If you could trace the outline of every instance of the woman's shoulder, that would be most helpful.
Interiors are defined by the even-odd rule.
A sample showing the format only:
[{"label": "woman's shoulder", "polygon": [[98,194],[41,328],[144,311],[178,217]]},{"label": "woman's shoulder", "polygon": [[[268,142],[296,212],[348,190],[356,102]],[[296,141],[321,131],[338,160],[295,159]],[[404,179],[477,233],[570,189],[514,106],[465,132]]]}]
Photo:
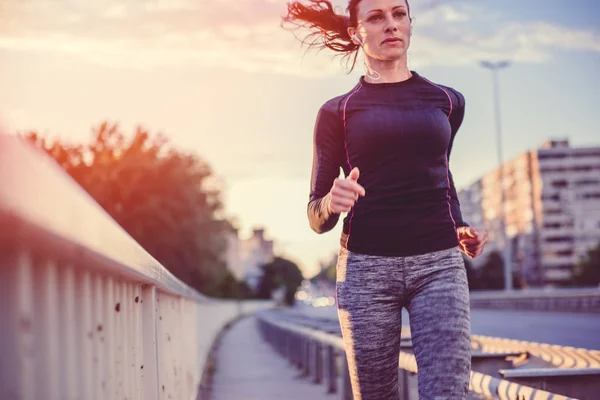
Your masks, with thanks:
[{"label": "woman's shoulder", "polygon": [[331,113],[341,117],[342,115],[346,100],[361,86],[358,84],[350,90],[343,94],[336,96],[325,101],[321,106],[319,112]]},{"label": "woman's shoulder", "polygon": [[418,75],[418,78],[425,83],[429,84],[433,86],[437,87],[443,91],[449,96],[451,96],[452,101],[459,106],[464,106],[465,102],[465,98],[463,94],[459,90],[452,86],[434,81],[422,75]]}]

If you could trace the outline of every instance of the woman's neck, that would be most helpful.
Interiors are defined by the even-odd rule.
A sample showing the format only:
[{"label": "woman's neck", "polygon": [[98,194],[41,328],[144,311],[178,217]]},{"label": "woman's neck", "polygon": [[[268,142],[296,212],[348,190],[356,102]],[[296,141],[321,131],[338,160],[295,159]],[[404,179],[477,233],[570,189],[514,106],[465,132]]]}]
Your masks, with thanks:
[{"label": "woman's neck", "polygon": [[387,61],[368,59],[366,61],[367,74],[365,76],[365,82],[376,84],[379,83],[391,83],[404,81],[410,78],[412,74],[409,69],[405,58],[401,59],[401,60]]}]

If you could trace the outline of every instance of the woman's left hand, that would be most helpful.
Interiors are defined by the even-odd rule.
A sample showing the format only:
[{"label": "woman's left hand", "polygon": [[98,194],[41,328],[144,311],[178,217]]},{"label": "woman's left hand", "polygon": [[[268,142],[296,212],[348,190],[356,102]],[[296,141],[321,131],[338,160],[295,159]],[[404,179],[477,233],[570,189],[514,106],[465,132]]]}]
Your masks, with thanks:
[{"label": "woman's left hand", "polygon": [[457,230],[458,238],[461,251],[471,258],[474,258],[480,255],[483,251],[484,247],[488,240],[487,236],[487,232],[483,230],[479,230],[471,227],[459,227]]}]

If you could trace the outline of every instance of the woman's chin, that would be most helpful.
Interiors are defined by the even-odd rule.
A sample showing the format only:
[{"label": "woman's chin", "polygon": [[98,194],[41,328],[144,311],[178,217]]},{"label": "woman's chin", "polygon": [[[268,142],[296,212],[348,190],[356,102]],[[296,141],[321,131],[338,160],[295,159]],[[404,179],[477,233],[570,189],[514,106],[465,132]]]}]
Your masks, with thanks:
[{"label": "woman's chin", "polygon": [[390,50],[383,51],[375,58],[382,61],[388,61],[388,62],[404,60],[406,53],[404,49],[388,49]]}]

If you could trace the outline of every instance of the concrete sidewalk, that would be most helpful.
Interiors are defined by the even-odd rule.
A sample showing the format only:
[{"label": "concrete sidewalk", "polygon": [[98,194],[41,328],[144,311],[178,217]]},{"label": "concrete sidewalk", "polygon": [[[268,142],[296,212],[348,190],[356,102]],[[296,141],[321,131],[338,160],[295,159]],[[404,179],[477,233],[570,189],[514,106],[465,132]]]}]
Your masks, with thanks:
[{"label": "concrete sidewalk", "polygon": [[223,337],[216,354],[216,367],[213,378],[211,400],[332,400],[336,399],[336,395],[326,395],[326,386],[313,384],[306,378],[300,378],[300,372],[294,368],[261,338],[255,317],[250,316],[238,321]]}]

